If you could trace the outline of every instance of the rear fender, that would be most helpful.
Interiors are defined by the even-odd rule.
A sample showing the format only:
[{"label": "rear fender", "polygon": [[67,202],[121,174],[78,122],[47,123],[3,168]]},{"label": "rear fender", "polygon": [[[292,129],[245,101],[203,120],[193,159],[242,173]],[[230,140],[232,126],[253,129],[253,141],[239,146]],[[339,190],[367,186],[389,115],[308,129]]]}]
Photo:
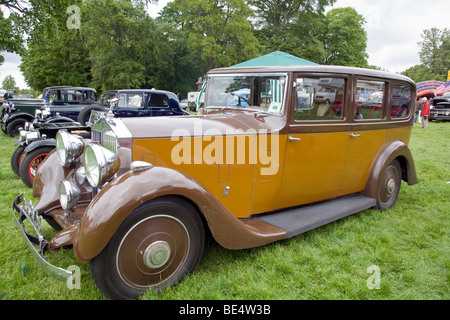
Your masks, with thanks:
[{"label": "rear fender", "polygon": [[180,172],[169,168],[154,167],[145,171],[135,172],[129,171],[112,181],[100,191],[87,208],[81,221],[78,236],[74,239],[73,248],[75,256],[80,260],[90,260],[99,254],[107,244],[122,222],[140,205],[153,199],[165,196],[177,196],[187,199],[195,205],[204,216],[215,239],[222,246],[229,249],[239,249],[255,247],[286,238],[284,234],[261,234],[255,229],[247,226],[229,212],[218,200],[196,181]]},{"label": "rear fender", "polygon": [[416,184],[419,182],[416,173],[414,161],[411,152],[407,145],[400,141],[396,140],[387,144],[379,154],[373,164],[370,176],[363,194],[368,197],[377,198],[379,182],[383,175],[383,173],[387,166],[395,159],[399,160],[402,170],[402,179],[410,185]]}]

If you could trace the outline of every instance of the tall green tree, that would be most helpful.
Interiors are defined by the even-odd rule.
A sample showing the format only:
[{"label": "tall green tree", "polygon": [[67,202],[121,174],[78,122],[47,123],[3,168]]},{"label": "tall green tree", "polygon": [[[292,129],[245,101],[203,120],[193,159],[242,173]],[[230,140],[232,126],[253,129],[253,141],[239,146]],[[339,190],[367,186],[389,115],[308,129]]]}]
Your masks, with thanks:
[{"label": "tall green tree", "polygon": [[11,75],[7,75],[2,82],[2,88],[7,89],[14,89],[16,87],[16,83],[14,77]]},{"label": "tall green tree", "polygon": [[253,0],[249,2],[254,9],[256,17],[254,21],[255,33],[260,43],[265,46],[266,52],[270,52],[280,50],[318,63],[322,61],[325,54],[323,40],[321,39],[322,35],[325,31],[325,7],[333,4],[336,0]]},{"label": "tall green tree", "polygon": [[259,55],[261,48],[257,40],[252,31],[252,26],[248,20],[252,17],[253,12],[244,0],[174,0],[173,2],[169,2],[162,14],[162,19],[168,21],[176,23],[178,28],[185,32],[188,43],[189,50],[199,57],[202,62],[204,72],[215,67],[223,67],[232,65],[255,57]]},{"label": "tall green tree", "polygon": [[147,14],[142,2],[134,2],[122,0],[88,0],[84,2],[83,11],[84,16],[81,31],[90,52],[90,58],[92,65],[93,86],[103,89],[148,88],[154,86],[155,64],[158,54],[158,42],[155,21]]},{"label": "tall green tree", "polygon": [[440,80],[444,81],[447,77],[447,73],[450,69],[450,31],[446,27],[442,30],[435,28],[423,30],[422,41],[418,43],[421,49],[419,53],[420,59],[422,63],[436,78],[436,80]]},{"label": "tall green tree", "polygon": [[450,69],[450,30],[445,28],[441,30],[436,28],[423,30],[422,39],[418,44],[420,50],[419,55],[421,64],[413,66],[402,72],[402,74],[412,78],[416,83],[429,80],[446,81],[448,72]]},{"label": "tall green tree", "polygon": [[62,85],[86,86],[91,82],[90,65],[87,49],[79,31],[76,27],[70,28],[68,23],[74,14],[67,9],[73,5],[81,6],[81,0],[59,0],[55,1],[45,0],[31,0],[26,15],[22,16],[21,25],[23,29],[29,28],[26,41],[27,49],[22,51],[22,63],[20,67],[29,86],[34,89],[39,90],[47,86]]},{"label": "tall green tree", "polygon": [[358,67],[368,67],[368,55],[366,51],[367,47],[367,34],[363,27],[365,20],[363,16],[359,14],[354,8],[346,7],[348,8],[339,8],[333,9],[327,13],[327,27],[325,35],[325,53],[324,64],[349,66]]}]

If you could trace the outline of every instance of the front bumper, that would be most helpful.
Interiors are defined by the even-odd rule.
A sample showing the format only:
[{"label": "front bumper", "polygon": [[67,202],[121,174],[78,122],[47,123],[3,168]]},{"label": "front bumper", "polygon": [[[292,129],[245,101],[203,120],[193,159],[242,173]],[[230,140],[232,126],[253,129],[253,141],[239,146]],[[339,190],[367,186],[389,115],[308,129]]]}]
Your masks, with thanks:
[{"label": "front bumper", "polygon": [[[43,221],[42,216],[38,215],[31,203],[27,204],[23,197],[23,193],[13,200],[12,209],[12,214],[17,225],[25,241],[38,265],[49,275],[56,279],[67,283],[68,279],[72,278],[72,272],[55,266],[51,264],[45,259],[44,254],[46,251],[50,250],[48,241],[46,241],[41,233],[41,229]],[[31,234],[26,230],[25,221],[27,219],[34,231],[34,235]]]}]

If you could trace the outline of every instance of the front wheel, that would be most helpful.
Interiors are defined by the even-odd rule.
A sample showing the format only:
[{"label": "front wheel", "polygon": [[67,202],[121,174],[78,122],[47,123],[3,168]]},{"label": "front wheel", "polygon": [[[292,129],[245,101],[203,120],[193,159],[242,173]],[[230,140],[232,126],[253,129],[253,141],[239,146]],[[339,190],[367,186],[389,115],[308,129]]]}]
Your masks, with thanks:
[{"label": "front wheel", "polygon": [[30,188],[33,186],[34,179],[38,169],[41,164],[47,156],[54,148],[52,147],[40,147],[24,155],[23,156],[20,163],[19,173],[22,180],[25,185]]},{"label": "front wheel", "polygon": [[13,153],[11,157],[11,167],[12,169],[15,174],[20,175],[19,171],[20,169],[20,165],[22,158],[24,154],[25,147],[23,145],[19,145]]},{"label": "front wheel", "polygon": [[397,199],[400,190],[401,182],[401,168],[400,164],[398,160],[393,160],[385,169],[381,178],[378,189],[377,208],[382,211],[386,210],[392,207],[395,203]]},{"label": "front wheel", "polygon": [[102,252],[90,262],[91,270],[95,283],[105,295],[111,299],[136,299],[147,290],[151,288],[158,291],[178,283],[188,274],[193,272],[199,263],[204,249],[205,235],[203,224],[196,209],[187,202],[177,198],[167,197],[148,202],[135,209],[131,214],[121,225]]}]

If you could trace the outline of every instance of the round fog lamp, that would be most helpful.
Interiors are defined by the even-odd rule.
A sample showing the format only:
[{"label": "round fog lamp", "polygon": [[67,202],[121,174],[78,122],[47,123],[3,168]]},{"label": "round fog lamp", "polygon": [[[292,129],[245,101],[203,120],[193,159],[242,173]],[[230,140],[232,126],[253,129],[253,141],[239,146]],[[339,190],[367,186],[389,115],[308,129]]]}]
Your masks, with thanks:
[{"label": "round fog lamp", "polygon": [[74,184],[68,181],[65,180],[60,182],[59,187],[60,201],[61,207],[65,210],[70,210],[74,208],[80,198],[81,194],[81,191],[79,187]]},{"label": "round fog lamp", "polygon": [[56,136],[56,151],[61,165],[65,167],[69,167],[78,157],[80,157],[83,152],[84,148],[84,142],[77,137],[65,131],[59,131]]}]

